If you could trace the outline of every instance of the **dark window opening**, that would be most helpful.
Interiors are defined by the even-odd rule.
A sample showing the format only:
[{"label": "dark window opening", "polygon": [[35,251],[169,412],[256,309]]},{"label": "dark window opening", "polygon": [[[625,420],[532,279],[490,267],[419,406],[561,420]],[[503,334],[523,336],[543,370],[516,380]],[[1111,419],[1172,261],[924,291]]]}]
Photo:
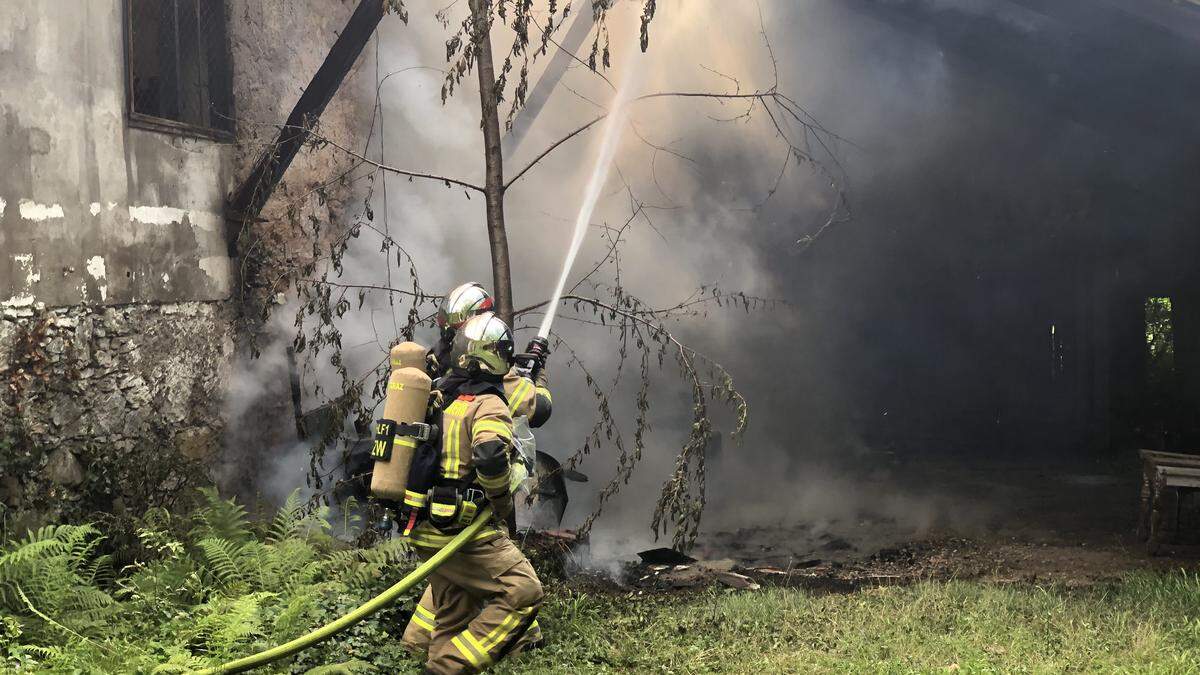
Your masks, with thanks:
[{"label": "dark window opening", "polygon": [[227,138],[233,133],[232,77],[226,31],[225,4],[222,0],[127,0],[128,42],[127,54],[130,120],[135,123],[161,129]]}]

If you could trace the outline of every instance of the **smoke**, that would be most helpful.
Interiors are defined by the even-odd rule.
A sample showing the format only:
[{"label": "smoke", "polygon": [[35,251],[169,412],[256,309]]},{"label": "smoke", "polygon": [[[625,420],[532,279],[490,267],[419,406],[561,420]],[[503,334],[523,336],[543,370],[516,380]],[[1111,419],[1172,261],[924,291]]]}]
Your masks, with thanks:
[{"label": "smoke", "polygon": [[1026,34],[1045,29],[1051,22],[1050,17],[1018,4],[991,0],[883,0],[883,4],[889,4],[901,8],[916,6],[928,11],[953,13],[998,22],[1004,26]]},{"label": "smoke", "polygon": [[[1166,139],[1188,128],[1181,101],[1160,96],[1189,80],[1170,59],[1197,60],[1177,42],[1144,40],[1149,27],[1105,5],[1079,25],[1091,3],[1075,0],[1051,7],[999,0],[827,0],[702,3],[660,2],[648,52],[633,57],[641,91],[759,91],[777,84],[843,140],[833,144],[855,214],[802,253],[795,242],[822,224],[836,198],[823,175],[792,163],[768,201],[785,156],[764,111],[738,102],[664,98],[637,104],[573,276],[584,274],[607,250],[599,225],[618,227],[630,216],[629,188],[651,207],[625,231],[620,283],[652,306],[670,306],[702,285],[788,301],[751,314],[722,308],[672,326],[682,340],[726,366],[751,406],[751,429],[740,447],[726,439],[709,458],[707,532],[773,524],[853,528],[864,516],[886,520],[905,537],[939,528],[975,532],[994,509],[960,489],[952,473],[931,481],[927,466],[990,467],[998,460],[1055,463],[1075,452],[1095,452],[1094,430],[1107,422],[1094,388],[1099,298],[1111,288],[1131,223],[1196,221],[1197,197],[1179,189],[1181,168],[1197,166],[1196,153]],[[413,8],[408,26],[386,20],[366,54],[378,63],[382,109],[367,154],[388,164],[483,183],[483,153],[473,79],[443,105],[440,100],[446,32],[429,11]],[[391,176],[372,185],[373,226],[389,232],[411,254],[424,288],[441,291],[467,280],[492,281],[482,198],[443,185]],[[584,134],[552,153],[507,192],[506,209],[517,307],[546,300],[557,276],[594,153],[594,138]],[[654,379],[650,437],[643,466],[607,509],[592,539],[595,558],[620,557],[651,543],[649,512],[691,423],[688,391],[668,363]],[[579,64],[569,69],[504,172],[511,176],[551,143],[595,116],[613,89]],[[580,446],[598,405],[562,349],[550,360],[556,412],[537,445],[562,458]],[[374,294],[340,321],[352,373],[371,368],[396,333],[391,305]],[[615,378],[618,346],[603,329],[559,316],[554,329],[607,387]],[[382,283],[387,272],[376,238],[367,232],[346,256],[347,283]],[[587,459],[588,486],[574,484],[567,526],[577,524],[616,465],[610,450]],[[637,7],[619,2],[608,21],[616,57],[636,49]],[[1046,345],[1051,324],[1071,340],[1077,371],[1053,380]],[[627,371],[613,391],[613,412],[633,435],[635,377]],[[531,312],[518,337],[527,340],[540,317]],[[392,266],[393,286],[407,285],[407,270]],[[1118,57],[1123,66],[1104,70],[1100,56]],[[626,75],[616,68],[603,74],[615,84]],[[729,432],[733,421],[718,415],[718,431]],[[497,31],[497,54],[508,46]]]},{"label": "smoke", "polygon": [[[287,400],[287,374],[286,339],[272,339],[267,341],[261,354],[256,359],[240,353],[235,356],[222,404],[222,418],[226,424],[225,441],[219,464],[213,472],[218,487],[232,492],[244,503],[254,503],[264,489],[272,503],[281,503],[291,489],[305,483],[302,474],[288,486],[276,486],[271,478],[275,473],[263,474],[263,463],[271,464],[276,453],[265,454],[262,449],[285,447],[294,435],[294,425],[289,423],[283,426],[263,425],[262,419],[291,419],[275,411]],[[283,454],[292,459],[291,452]]]}]

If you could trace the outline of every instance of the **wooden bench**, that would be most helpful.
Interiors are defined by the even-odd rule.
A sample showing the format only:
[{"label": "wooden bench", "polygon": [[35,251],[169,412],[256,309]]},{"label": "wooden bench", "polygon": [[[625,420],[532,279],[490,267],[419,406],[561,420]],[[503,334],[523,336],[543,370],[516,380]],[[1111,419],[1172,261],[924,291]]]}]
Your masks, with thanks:
[{"label": "wooden bench", "polygon": [[1139,537],[1146,540],[1148,550],[1153,556],[1176,533],[1181,490],[1200,489],[1200,455],[1141,450],[1142,470],[1142,483],[1141,506],[1138,530]]}]

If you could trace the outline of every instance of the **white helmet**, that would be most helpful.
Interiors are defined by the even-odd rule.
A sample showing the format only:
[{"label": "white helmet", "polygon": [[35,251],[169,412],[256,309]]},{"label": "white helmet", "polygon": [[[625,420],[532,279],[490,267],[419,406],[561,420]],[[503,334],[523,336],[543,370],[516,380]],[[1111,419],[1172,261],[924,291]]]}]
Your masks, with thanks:
[{"label": "white helmet", "polygon": [[447,293],[438,309],[436,321],[440,330],[444,331],[448,329],[457,330],[471,317],[489,311],[493,308],[493,299],[480,284],[472,282],[460,286]]},{"label": "white helmet", "polygon": [[514,348],[513,334],[507,325],[491,311],[468,318],[457,331],[454,337],[448,364],[453,368],[470,374],[477,369],[480,372],[497,376],[504,376],[512,367]]}]

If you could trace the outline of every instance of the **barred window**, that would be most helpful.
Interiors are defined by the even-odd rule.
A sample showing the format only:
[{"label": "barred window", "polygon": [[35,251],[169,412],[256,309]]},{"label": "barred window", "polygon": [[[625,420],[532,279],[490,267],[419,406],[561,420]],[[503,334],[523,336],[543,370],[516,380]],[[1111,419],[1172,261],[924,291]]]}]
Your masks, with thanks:
[{"label": "barred window", "polygon": [[234,129],[233,118],[232,81],[224,0],[127,0],[127,57],[129,116],[132,124],[165,130],[224,138],[230,137]]}]

